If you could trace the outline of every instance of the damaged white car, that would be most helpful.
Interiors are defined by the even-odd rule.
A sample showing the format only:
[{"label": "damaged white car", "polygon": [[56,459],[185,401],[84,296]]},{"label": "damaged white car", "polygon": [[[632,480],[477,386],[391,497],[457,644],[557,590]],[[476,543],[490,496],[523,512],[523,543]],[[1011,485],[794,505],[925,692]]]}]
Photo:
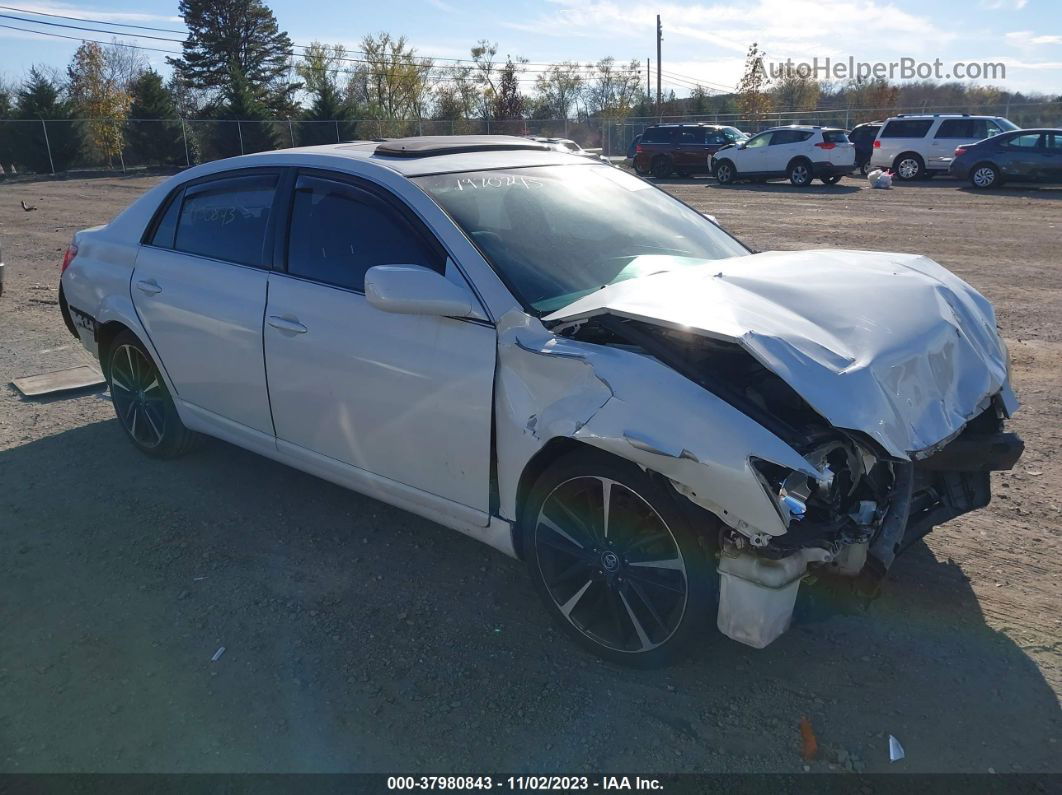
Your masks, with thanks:
[{"label": "damaged white car", "polygon": [[809,570],[881,578],[899,551],[944,521],[989,503],[989,471],[1012,467],[1023,447],[1002,425],[1018,406],[1008,381],[1008,357],[988,301],[945,269],[922,256],[834,250],[754,254],[712,222],[668,194],[622,171],[521,139],[493,136],[402,139],[280,151],[202,165],[159,185],[105,226],[78,232],[64,260],[60,302],[67,325],[101,361],[121,427],[144,453],[170,457],[190,448],[200,433],[218,437],[455,528],[524,561],[547,608],[571,636],[605,658],[636,665],[661,665],[715,620],[726,636],[762,648],[788,628],[799,582]]}]

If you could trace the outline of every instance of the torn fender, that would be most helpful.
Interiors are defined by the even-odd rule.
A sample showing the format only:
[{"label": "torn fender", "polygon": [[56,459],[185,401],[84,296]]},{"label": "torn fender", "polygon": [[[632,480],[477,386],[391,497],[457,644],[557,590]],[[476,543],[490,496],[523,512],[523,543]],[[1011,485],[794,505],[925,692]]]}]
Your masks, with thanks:
[{"label": "torn fender", "polygon": [[814,475],[815,471],[795,450],[736,409],[653,358],[637,352],[555,337],[533,319],[514,315],[499,322],[499,351],[496,381],[496,436],[501,512],[505,518],[516,519],[516,489],[522,472],[535,454],[551,440],[559,437],[576,439],[657,472],[673,480],[690,499],[719,516],[725,523],[749,535],[786,533],[782,519],[748,463],[750,455]]}]

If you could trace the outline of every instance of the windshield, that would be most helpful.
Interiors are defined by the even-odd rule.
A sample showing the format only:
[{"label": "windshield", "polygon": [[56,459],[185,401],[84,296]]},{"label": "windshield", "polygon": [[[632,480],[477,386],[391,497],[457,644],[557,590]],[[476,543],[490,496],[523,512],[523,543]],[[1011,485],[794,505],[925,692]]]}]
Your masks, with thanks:
[{"label": "windshield", "polygon": [[1021,129],[1015,124],[1006,118],[998,117],[995,120],[998,125],[1005,131],[1011,131]]},{"label": "windshield", "polygon": [[476,244],[524,305],[539,314],[555,311],[588,293],[618,281],[686,267],[710,267],[709,261],[749,254],[748,250],[705,217],[648,183],[610,166],[554,166],[444,174],[413,179],[441,206]]}]

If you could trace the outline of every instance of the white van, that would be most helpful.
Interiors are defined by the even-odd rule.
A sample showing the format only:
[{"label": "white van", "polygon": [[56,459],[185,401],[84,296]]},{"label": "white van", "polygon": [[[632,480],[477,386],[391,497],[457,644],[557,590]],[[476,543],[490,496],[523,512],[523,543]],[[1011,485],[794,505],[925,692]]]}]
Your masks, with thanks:
[{"label": "white van", "polygon": [[967,114],[917,114],[891,117],[882,125],[874,142],[870,162],[871,167],[889,169],[901,180],[911,180],[930,177],[938,173],[946,173],[954,156],[954,149],[961,144],[976,142],[1003,132],[1020,129],[1006,118],[995,116],[974,116]]}]

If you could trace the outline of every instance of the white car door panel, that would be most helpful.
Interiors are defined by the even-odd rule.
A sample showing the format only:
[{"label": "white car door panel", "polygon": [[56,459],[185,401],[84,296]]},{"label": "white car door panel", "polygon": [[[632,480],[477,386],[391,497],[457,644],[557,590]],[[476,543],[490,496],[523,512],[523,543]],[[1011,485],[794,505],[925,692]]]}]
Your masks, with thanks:
[{"label": "white car door panel", "polygon": [[[267,396],[261,333],[268,275],[261,265],[273,199],[274,174],[218,180],[185,189],[159,225],[150,244],[140,247],[129,287],[136,311],[181,401],[263,433],[274,433]],[[241,258],[256,265],[240,264],[208,257],[207,253]]]},{"label": "white car door panel", "polygon": [[359,188],[325,179],[300,177],[293,202],[287,274],[271,273],[265,314],[264,343],[271,406],[278,440],[480,511],[485,523],[489,504],[491,426],[496,337],[494,326],[480,321],[384,312],[369,305],[361,290],[365,269],[378,264],[420,264],[442,268],[442,262],[409,262],[413,257],[434,258],[430,245],[419,241],[398,212]]}]

